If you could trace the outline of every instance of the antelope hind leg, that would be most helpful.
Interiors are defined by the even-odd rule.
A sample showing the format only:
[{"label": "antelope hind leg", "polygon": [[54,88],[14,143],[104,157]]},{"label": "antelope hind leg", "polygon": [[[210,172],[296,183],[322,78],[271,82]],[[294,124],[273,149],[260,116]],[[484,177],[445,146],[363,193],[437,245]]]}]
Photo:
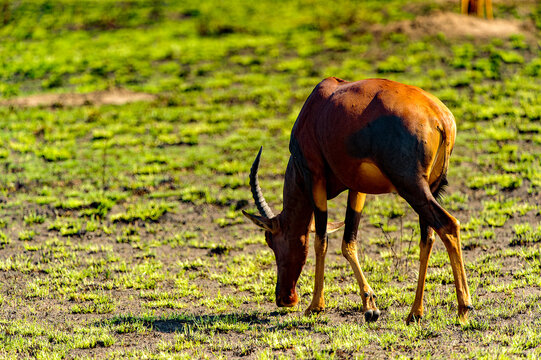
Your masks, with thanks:
[{"label": "antelope hind leg", "polygon": [[420,229],[421,233],[420,246],[420,262],[418,282],[416,294],[413,306],[405,322],[409,325],[412,321],[417,322],[423,317],[423,301],[424,291],[428,262],[435,239],[433,229],[428,226],[424,221],[420,219]]}]

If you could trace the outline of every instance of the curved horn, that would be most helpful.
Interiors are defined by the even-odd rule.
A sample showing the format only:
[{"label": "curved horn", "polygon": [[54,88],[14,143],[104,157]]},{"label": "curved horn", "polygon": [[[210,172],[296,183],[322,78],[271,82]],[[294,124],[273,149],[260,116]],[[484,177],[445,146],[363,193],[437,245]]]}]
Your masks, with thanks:
[{"label": "curved horn", "polygon": [[249,177],[251,190],[256,206],[263,217],[268,218],[273,218],[274,214],[268,205],[262,193],[261,189],[259,185],[257,174],[259,167],[260,159],[262,151],[262,147],[261,147],[253,163],[251,168]]}]

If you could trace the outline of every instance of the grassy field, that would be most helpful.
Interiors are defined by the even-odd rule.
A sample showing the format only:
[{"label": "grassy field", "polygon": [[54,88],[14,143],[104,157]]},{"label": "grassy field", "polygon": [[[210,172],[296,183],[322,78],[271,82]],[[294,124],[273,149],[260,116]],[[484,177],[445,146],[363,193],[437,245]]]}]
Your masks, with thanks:
[{"label": "grassy field", "polygon": [[[45,93],[82,93],[120,88],[157,95],[153,101],[120,105],[94,104],[72,107],[59,103],[38,107],[0,105],[0,358],[301,358],[540,358],[541,346],[541,5],[534,1],[495,1],[495,18],[519,26],[520,32],[494,38],[456,37],[433,26],[430,32],[400,31],[400,25],[426,21],[437,12],[458,12],[459,1],[380,0],[327,2],[318,0],[230,1],[39,1],[0,1],[0,94],[5,100]],[[326,267],[326,312],[316,316],[302,316],[312,295],[314,262],[313,249],[298,285],[300,305],[288,310],[274,306],[275,262],[262,233],[242,216],[241,210],[255,210],[248,185],[248,171],[259,146],[264,145],[260,179],[266,198],[277,212],[281,209],[283,175],[287,162],[290,130],[305,99],[320,80],[331,75],[354,81],[370,77],[383,77],[419,86],[441,98],[457,118],[458,136],[448,175],[450,186],[442,203],[461,222],[463,250],[474,310],[467,325],[458,324],[453,276],[445,248],[438,239],[429,264],[425,297],[425,316],[419,326],[404,324],[415,295],[419,253],[417,215],[397,195],[369,196],[360,228],[362,268],[376,293],[382,315],[377,323],[365,324],[358,288],[351,269],[340,253],[341,231],[331,235]],[[330,220],[341,220],[346,212],[344,195],[330,202]]]}]

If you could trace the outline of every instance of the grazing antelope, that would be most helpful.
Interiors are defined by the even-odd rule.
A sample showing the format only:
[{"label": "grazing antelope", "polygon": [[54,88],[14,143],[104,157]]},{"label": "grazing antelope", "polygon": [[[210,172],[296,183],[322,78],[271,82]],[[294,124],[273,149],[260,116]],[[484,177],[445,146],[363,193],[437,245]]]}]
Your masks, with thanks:
[{"label": "grazing antelope", "polygon": [[446,184],[446,173],[456,134],[454,117],[444,104],[435,97],[419,88],[383,79],[370,79],[351,83],[331,76],[318,84],[305,103],[292,130],[289,147],[291,154],[285,175],[282,212],[275,216],[264,199],[257,176],[261,153],[261,148],[250,171],[250,187],[260,216],[243,213],[254,223],[265,230],[266,241],[275,253],[277,268],[276,302],[278,306],[293,307],[298,301],[296,284],[307,258],[309,231],[315,231],[315,247],[316,261],[314,294],[306,313],[318,312],[324,309],[324,265],[328,241],[326,236],[344,223],[327,223],[327,202],[345,190],[349,190],[342,249],[342,253],[351,265],[360,289],[365,320],[369,322],[378,320],[380,312],[376,306],[376,296],[362,272],[357,255],[356,236],[366,195],[396,192],[407,201],[418,214],[421,234],[419,276],[415,300],[406,322],[417,321],[423,316],[423,295],[428,262],[434,240],[434,229],[446,246],[453,272],[458,302],[458,314],[461,322],[466,321],[468,311],[472,309],[465,271],[462,259],[458,221],[442,208],[436,199]]}]

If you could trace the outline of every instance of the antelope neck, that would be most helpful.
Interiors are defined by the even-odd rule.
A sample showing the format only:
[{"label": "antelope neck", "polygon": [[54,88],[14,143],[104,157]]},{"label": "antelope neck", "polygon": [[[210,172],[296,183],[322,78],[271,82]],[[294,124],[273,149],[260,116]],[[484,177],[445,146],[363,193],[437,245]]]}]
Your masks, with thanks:
[{"label": "antelope neck", "polygon": [[290,158],[285,175],[283,195],[283,210],[280,216],[280,224],[283,230],[287,233],[289,238],[295,237],[296,238],[308,234],[310,222],[313,214],[313,205],[310,199],[309,194],[305,185],[305,180],[301,172],[296,169],[294,163]]}]

